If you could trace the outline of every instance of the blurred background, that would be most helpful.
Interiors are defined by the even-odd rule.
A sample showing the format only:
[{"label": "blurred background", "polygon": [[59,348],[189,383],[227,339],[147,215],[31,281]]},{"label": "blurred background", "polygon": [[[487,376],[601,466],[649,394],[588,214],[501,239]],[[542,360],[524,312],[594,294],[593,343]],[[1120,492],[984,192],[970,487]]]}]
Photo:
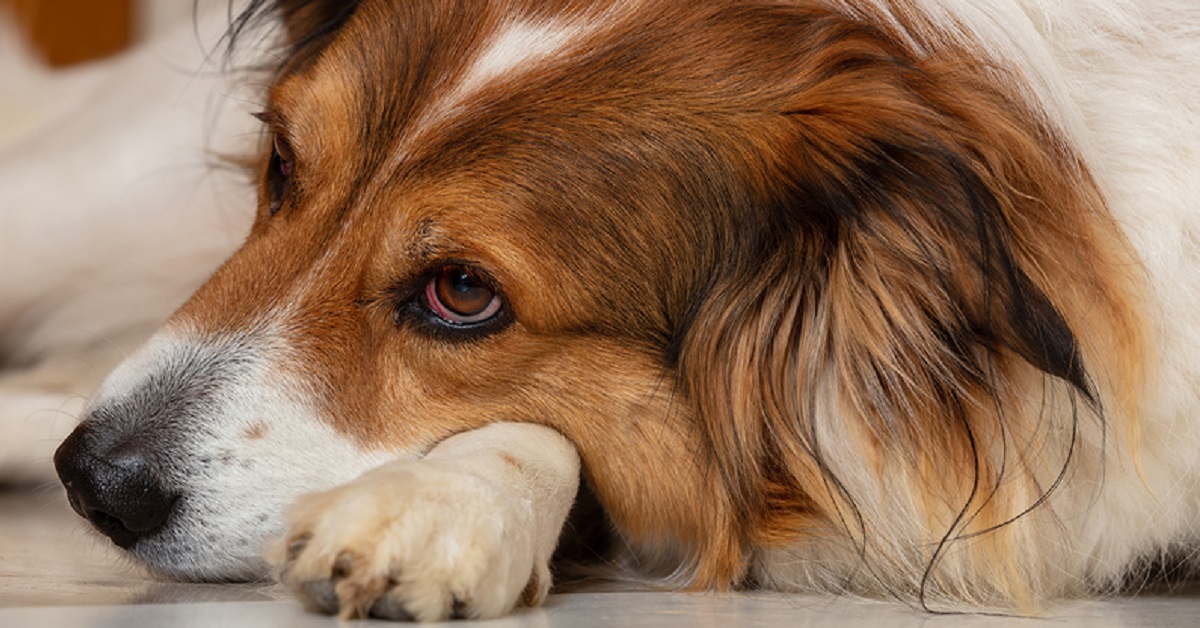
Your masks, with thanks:
[{"label": "blurred background", "polygon": [[[243,79],[221,45],[232,6],[245,6],[235,0],[0,0],[0,484],[54,484],[49,456],[78,417],[84,399],[114,364],[143,341],[243,239],[255,206],[251,173],[238,165],[260,145],[262,125],[250,115],[261,100],[261,83]],[[246,54],[256,54],[255,41],[246,41]],[[10,514],[0,507],[0,524]]]},{"label": "blurred background", "polygon": [[200,0],[194,3],[190,0],[0,0],[0,11],[7,12],[22,43],[46,64],[56,67],[68,66],[110,56],[136,43],[190,21],[194,10],[221,4],[226,0]]}]

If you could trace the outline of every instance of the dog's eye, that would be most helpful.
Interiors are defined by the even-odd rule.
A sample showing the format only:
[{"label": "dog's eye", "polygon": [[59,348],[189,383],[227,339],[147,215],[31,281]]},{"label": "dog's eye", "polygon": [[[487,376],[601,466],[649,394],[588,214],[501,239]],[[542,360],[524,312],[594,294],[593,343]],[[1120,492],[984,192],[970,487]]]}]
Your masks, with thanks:
[{"label": "dog's eye", "polygon": [[291,148],[287,141],[279,135],[275,135],[273,142],[273,159],[275,168],[281,177],[287,178],[292,175],[294,168],[294,156]]},{"label": "dog's eye", "polygon": [[438,318],[451,325],[470,326],[486,322],[494,318],[501,310],[502,302],[499,296],[477,272],[465,266],[450,266],[443,269],[431,278],[425,289],[425,298],[429,308]]},{"label": "dog's eye", "polygon": [[292,149],[287,140],[277,133],[273,138],[273,147],[268,176],[271,197],[269,209],[269,213],[273,215],[281,208],[287,191],[289,182],[295,170],[295,159]]}]

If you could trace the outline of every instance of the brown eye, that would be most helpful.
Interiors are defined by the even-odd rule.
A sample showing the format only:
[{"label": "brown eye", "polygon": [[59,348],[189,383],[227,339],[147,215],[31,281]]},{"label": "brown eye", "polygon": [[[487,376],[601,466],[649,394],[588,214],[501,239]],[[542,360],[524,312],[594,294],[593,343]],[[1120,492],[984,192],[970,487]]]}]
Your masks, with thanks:
[{"label": "brown eye", "polygon": [[277,134],[274,138],[273,143],[273,165],[278,174],[284,178],[290,177],[294,170],[295,165],[293,152],[288,142]]},{"label": "brown eye", "polygon": [[452,266],[443,269],[430,280],[425,289],[425,296],[429,307],[440,319],[452,325],[472,325],[485,322],[495,317],[501,309],[501,300],[494,290],[472,269],[460,266]]},{"label": "brown eye", "polygon": [[295,169],[295,161],[292,149],[286,140],[278,133],[273,136],[272,154],[269,167],[268,180],[270,195],[269,215],[275,215],[283,205],[288,190],[291,177]]}]

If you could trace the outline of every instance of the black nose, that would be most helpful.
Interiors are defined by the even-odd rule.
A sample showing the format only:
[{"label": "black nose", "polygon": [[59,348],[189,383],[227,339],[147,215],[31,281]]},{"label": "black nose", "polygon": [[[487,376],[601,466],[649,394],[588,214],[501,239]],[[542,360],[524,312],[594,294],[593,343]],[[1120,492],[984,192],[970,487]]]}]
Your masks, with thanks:
[{"label": "black nose", "polygon": [[65,488],[71,507],[120,547],[127,548],[161,528],[169,518],[179,495],[166,491],[155,475],[147,454],[130,441],[108,448],[99,447],[89,432],[88,423],[83,423],[59,447],[54,457],[57,472]]}]

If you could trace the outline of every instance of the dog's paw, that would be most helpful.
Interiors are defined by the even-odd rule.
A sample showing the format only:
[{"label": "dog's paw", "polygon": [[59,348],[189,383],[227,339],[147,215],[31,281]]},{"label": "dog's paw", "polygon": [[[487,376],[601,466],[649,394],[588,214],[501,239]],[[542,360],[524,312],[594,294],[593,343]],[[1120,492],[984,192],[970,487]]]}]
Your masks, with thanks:
[{"label": "dog's paw", "polygon": [[487,478],[425,460],[389,464],[333,490],[304,497],[289,511],[290,530],[269,554],[281,580],[312,610],[350,617],[371,617],[434,622],[449,618],[493,618],[509,612],[519,603],[538,605],[546,596],[550,583],[548,556],[540,556],[535,541],[533,505]]}]

